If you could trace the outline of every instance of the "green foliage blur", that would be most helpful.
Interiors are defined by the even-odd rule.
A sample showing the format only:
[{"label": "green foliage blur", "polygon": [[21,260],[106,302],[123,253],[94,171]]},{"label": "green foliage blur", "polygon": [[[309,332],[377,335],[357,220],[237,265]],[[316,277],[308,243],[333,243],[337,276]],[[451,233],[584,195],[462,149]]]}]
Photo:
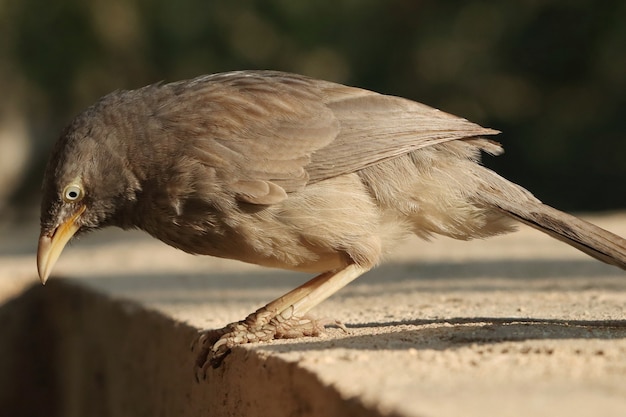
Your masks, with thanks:
[{"label": "green foliage blur", "polygon": [[321,0],[315,1],[277,0],[256,1],[156,0],[6,0],[0,2],[0,110],[24,115],[34,145],[29,170],[14,197],[29,195],[38,200],[37,191],[48,151],[64,124],[75,114],[111,90],[134,88],[162,80],[172,81],[202,74],[237,69],[274,69],[296,72],[413,99],[503,131],[499,138],[507,152],[499,158],[487,158],[485,164],[530,189],[545,202],[566,210],[601,210],[626,208],[626,2],[622,0],[585,1],[581,0],[444,1],[426,0]]}]

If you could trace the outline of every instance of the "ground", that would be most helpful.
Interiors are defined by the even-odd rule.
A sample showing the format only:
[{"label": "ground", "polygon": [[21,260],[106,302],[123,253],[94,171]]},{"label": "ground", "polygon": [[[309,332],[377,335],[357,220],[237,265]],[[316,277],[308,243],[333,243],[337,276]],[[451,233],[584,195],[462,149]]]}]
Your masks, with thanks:
[{"label": "ground", "polygon": [[[331,329],[323,337],[278,341],[235,349],[220,369],[208,371],[207,379],[197,384],[193,377],[194,354],[189,348],[199,329],[220,327],[245,315],[309,278],[305,275],[266,269],[225,260],[191,256],[170,248],[138,232],[103,231],[74,243],[63,255],[46,287],[37,283],[35,261],[36,227],[3,230],[0,246],[0,407],[14,415],[105,416],[148,415],[173,416],[209,415],[328,416],[528,416],[626,416],[626,272],[600,263],[526,226],[509,235],[483,241],[461,242],[441,238],[429,243],[413,239],[402,244],[387,263],[365,275],[313,311],[313,315],[341,320],[349,330]],[[587,217],[620,235],[626,235],[626,213]],[[46,399],[44,407],[31,399]]]}]

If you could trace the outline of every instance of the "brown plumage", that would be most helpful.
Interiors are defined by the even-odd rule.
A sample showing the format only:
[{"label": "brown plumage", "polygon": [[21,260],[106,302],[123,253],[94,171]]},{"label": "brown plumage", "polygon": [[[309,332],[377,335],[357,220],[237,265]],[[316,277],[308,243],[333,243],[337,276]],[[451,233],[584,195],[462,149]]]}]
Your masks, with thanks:
[{"label": "brown plumage", "polygon": [[54,149],[45,175],[38,257],[39,274],[44,283],[64,245],[73,235],[110,225],[125,228],[139,228],[170,245],[190,253],[212,255],[273,267],[323,273],[313,280],[220,332],[221,339],[203,338],[199,366],[204,366],[238,343],[319,332],[316,322],[303,318],[308,311],[350,281],[380,262],[396,241],[411,233],[424,237],[438,234],[460,239],[482,238],[513,230],[511,219],[522,221],[601,260],[626,270],[626,241],[598,227],[542,204],[524,189],[479,164],[481,151],[500,154],[500,145],[481,137],[499,133],[410,100],[291,74],[266,71],[241,71],[111,93],[80,114],[65,130]]}]

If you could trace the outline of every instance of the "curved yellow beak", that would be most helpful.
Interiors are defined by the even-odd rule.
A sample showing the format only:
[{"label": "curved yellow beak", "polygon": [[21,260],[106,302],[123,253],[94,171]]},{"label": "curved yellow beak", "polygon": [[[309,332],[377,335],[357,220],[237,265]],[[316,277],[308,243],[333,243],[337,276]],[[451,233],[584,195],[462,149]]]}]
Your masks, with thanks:
[{"label": "curved yellow beak", "polygon": [[39,239],[37,257],[37,263],[38,273],[42,284],[45,284],[55,264],[67,243],[78,230],[80,227],[76,221],[81,214],[85,211],[86,206],[81,206],[77,212],[65,222],[60,225],[50,234],[42,231]]}]

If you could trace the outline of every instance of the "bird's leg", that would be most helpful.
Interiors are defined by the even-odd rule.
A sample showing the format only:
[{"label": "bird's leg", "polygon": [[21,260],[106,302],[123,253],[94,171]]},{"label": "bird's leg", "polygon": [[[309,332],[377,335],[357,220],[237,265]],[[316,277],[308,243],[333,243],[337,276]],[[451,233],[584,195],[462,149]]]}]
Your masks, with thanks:
[{"label": "bird's leg", "polygon": [[210,366],[217,366],[233,346],[246,343],[271,340],[277,338],[291,338],[305,336],[317,336],[324,330],[324,324],[305,316],[307,312],[368,270],[369,268],[351,264],[342,269],[323,273],[308,281],[302,285],[266,305],[250,315],[242,321],[230,324],[220,330],[203,334],[198,342],[202,348],[196,364],[203,370]]}]

